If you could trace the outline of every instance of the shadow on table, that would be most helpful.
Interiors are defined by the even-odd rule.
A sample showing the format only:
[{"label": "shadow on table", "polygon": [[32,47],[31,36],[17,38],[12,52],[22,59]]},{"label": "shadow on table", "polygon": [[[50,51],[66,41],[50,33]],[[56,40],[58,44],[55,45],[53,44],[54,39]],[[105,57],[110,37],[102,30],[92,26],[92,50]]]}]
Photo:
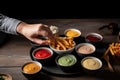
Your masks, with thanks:
[{"label": "shadow on table", "polygon": [[119,80],[120,76],[120,73],[107,71],[103,71],[99,74],[93,75],[102,80]]},{"label": "shadow on table", "polygon": [[112,72],[108,70],[102,70],[98,73],[94,74],[84,74],[88,77],[92,77],[102,80],[120,80],[119,77],[120,79],[120,72]]},{"label": "shadow on table", "polygon": [[40,74],[42,75],[38,76],[35,78],[27,79],[30,80],[53,80],[51,77],[45,74]]}]

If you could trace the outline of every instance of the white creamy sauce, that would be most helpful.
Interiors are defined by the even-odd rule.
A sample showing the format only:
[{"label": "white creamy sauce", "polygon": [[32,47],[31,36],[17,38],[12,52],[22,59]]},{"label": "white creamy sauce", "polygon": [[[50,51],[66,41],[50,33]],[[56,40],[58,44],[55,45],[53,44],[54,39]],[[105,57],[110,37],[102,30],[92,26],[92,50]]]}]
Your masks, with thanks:
[{"label": "white creamy sauce", "polygon": [[79,54],[80,53],[87,54],[92,53],[94,50],[92,46],[86,45],[82,45],[84,46],[80,46],[78,49]]}]

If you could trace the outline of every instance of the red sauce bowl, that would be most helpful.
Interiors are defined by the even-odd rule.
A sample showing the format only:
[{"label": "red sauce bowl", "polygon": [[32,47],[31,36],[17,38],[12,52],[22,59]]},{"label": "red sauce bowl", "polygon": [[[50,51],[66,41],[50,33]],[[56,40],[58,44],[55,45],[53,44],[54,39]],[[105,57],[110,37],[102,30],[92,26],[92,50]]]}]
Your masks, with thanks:
[{"label": "red sauce bowl", "polygon": [[34,51],[33,49],[32,55],[33,59],[40,62],[44,64],[49,63],[49,62],[51,59],[53,55],[53,52],[50,48],[46,47],[40,47],[36,48]]},{"label": "red sauce bowl", "polygon": [[102,40],[103,38],[100,34],[96,33],[89,33],[88,35],[87,33],[86,40],[87,40],[91,42],[98,42]]},{"label": "red sauce bowl", "polygon": [[96,46],[99,46],[99,43],[100,45],[103,40],[103,36],[97,33],[88,33],[85,37],[86,42],[91,43]]}]

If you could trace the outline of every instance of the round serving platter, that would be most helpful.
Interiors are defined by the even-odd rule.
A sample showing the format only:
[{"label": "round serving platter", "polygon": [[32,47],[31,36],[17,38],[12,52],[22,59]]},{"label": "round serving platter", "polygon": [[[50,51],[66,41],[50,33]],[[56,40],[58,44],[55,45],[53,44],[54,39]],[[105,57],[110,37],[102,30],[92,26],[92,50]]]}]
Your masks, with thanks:
[{"label": "round serving platter", "polygon": [[[55,59],[57,56],[58,54],[54,52],[54,54],[52,58],[51,62],[42,64],[43,65],[43,71],[44,73],[51,74],[51,75],[56,75],[56,76],[75,76],[75,75],[80,75],[83,74],[83,72],[79,64],[77,63],[77,65],[78,66],[77,69],[71,72],[65,72],[61,70],[56,64],[55,62]],[[33,61],[34,60],[32,56],[32,52],[36,48],[41,46],[33,47],[31,48],[31,50],[30,50],[30,56]],[[76,55],[74,52],[72,54]],[[47,46],[46,47],[47,47]],[[77,57],[77,56],[76,56]],[[78,59],[78,58],[77,59]]]},{"label": "round serving platter", "polygon": [[[75,51],[75,50],[70,54],[74,54],[76,56],[77,60],[78,61],[77,66],[75,70],[72,70],[72,72],[65,72],[63,71],[56,65],[55,60],[55,58],[59,55],[53,51],[54,52],[53,59],[51,61],[51,63],[50,61],[48,65],[48,63],[44,63],[43,66],[43,72],[51,75],[62,76],[74,76],[83,75],[84,74],[84,70],[83,72],[82,68],[80,64],[81,59],[77,54]],[[104,43],[100,45],[99,48],[96,48],[96,53],[99,54],[95,56],[100,58],[101,57],[102,57],[106,49],[106,45],[108,45]],[[85,42],[85,41],[84,37],[79,37],[74,40],[76,43],[77,44]],[[32,48],[30,50],[30,56],[32,60],[34,60],[32,56],[32,54],[33,50],[39,47],[50,47],[46,45],[47,46],[32,46]]]}]

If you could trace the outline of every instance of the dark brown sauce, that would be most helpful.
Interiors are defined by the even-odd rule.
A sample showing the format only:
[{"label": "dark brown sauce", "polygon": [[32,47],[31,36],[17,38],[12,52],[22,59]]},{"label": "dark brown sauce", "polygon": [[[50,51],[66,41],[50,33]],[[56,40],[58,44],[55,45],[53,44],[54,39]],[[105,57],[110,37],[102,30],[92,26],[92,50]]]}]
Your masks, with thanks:
[{"label": "dark brown sauce", "polygon": [[96,42],[101,40],[102,39],[98,36],[94,35],[88,35],[87,38],[89,41]]}]

